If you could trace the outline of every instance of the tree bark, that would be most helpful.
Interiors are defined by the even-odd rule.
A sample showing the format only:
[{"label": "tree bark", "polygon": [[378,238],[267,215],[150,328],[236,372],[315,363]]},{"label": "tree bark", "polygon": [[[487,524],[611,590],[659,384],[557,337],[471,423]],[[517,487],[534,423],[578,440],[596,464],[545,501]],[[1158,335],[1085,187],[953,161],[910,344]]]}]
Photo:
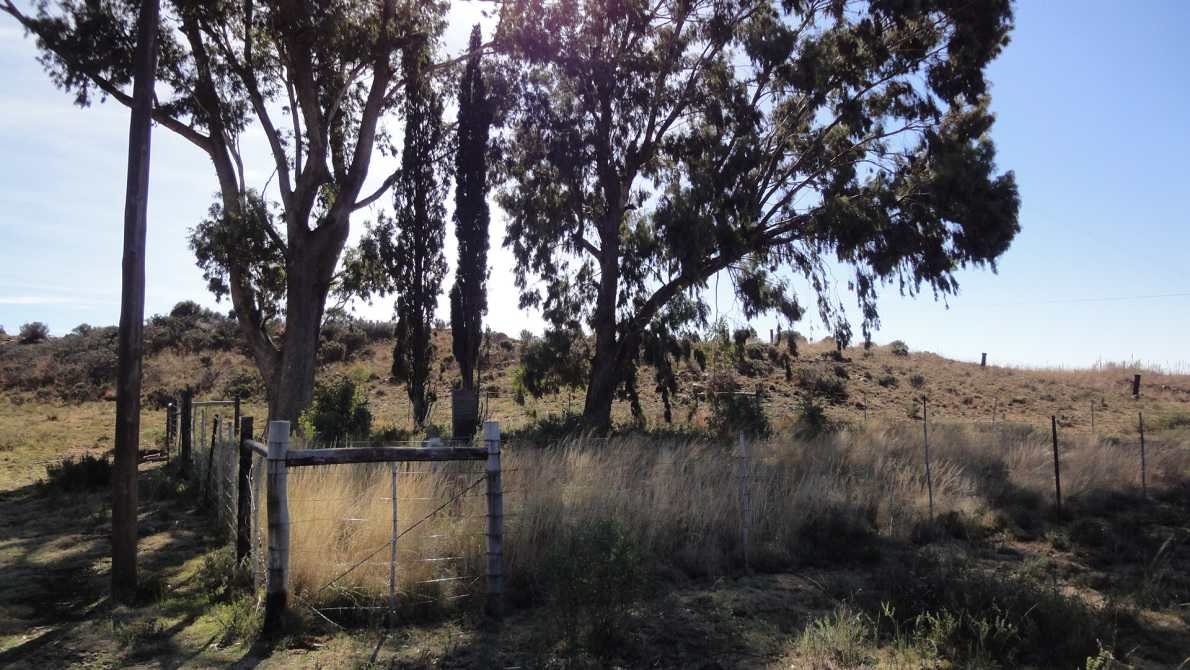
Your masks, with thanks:
[{"label": "tree bark", "polygon": [[121,312],[119,328],[115,450],[112,486],[112,595],[114,600],[127,603],[134,599],[137,586],[137,487],[142,369],[145,280],[145,253],[153,96],[156,68],[159,0],[143,0],[140,8],[133,99],[130,117],[122,270]]}]

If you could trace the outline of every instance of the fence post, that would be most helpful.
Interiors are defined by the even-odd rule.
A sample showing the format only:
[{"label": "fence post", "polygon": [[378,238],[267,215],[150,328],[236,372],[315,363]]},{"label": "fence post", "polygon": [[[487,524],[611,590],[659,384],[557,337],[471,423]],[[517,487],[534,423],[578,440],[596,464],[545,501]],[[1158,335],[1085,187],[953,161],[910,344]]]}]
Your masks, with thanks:
[{"label": "fence post", "polygon": [[503,614],[503,558],[502,554],[503,534],[503,512],[500,431],[498,423],[493,421],[486,421],[483,425],[483,436],[488,455],[486,465],[487,502],[488,506],[486,541],[487,547],[487,594],[486,611],[491,617],[500,618]]},{"label": "fence post", "polygon": [[1139,398],[1140,394],[1140,390],[1141,374],[1135,374],[1133,380],[1132,390],[1132,394],[1134,398]]},{"label": "fence post", "polygon": [[1091,430],[1093,438],[1096,436],[1095,423],[1095,403],[1093,399],[1090,403]]},{"label": "fence post", "polygon": [[191,465],[192,455],[192,390],[187,388],[183,391],[182,398],[180,421],[180,454],[182,462],[182,472],[184,476],[188,476]]},{"label": "fence post", "polygon": [[[215,469],[215,445],[219,444],[219,415],[216,414],[211,424],[211,436],[210,451],[207,452],[207,470],[206,474],[203,478],[206,480],[203,485],[203,498],[209,504],[213,499],[211,495],[211,471]],[[203,418],[206,418],[205,413]]]},{"label": "fence post", "polygon": [[1051,420],[1055,480],[1056,508],[1059,517],[1062,511],[1060,476],[1060,468],[1059,451],[1056,421],[1056,416],[1052,415]]},{"label": "fence post", "polygon": [[932,482],[932,472],[929,452],[928,433],[928,412],[927,401],[923,397],[922,401],[923,415],[923,446],[928,495],[929,514],[932,522],[934,518],[934,498]]},{"label": "fence post", "polygon": [[981,368],[986,368],[987,357],[987,353],[986,352],[981,354]]},{"label": "fence post", "polygon": [[1147,477],[1146,454],[1145,435],[1143,417],[1143,413],[1138,412],[1140,440],[1141,472],[1142,494],[1147,499]]},{"label": "fence post", "polygon": [[242,416],[241,407],[241,401],[238,392],[232,396],[234,401],[233,410],[233,417],[232,430],[234,431],[239,430]]},{"label": "fence post", "polygon": [[165,432],[163,449],[167,462],[169,458],[171,436],[172,424],[173,402],[169,402],[165,409]]},{"label": "fence post", "polygon": [[750,492],[748,484],[750,474],[749,441],[742,430],[739,434],[739,494],[741,514],[740,525],[742,554],[745,570],[749,570],[749,537],[751,510]]},{"label": "fence post", "polygon": [[268,434],[267,480],[268,560],[264,623],[264,631],[270,634],[278,632],[282,628],[288,597],[289,527],[286,457],[288,447],[290,427],[288,421],[271,421]]},{"label": "fence post", "polygon": [[398,497],[398,462],[390,462],[391,480],[391,524],[392,528],[389,573],[389,589],[390,625],[395,625],[397,599],[396,566],[398,555],[397,541],[399,532]]},{"label": "fence post", "polygon": [[251,513],[252,501],[251,480],[252,454],[251,450],[246,443],[253,438],[253,417],[242,417],[239,424],[240,435],[238,449],[237,529],[236,540],[236,552],[237,562],[242,562],[251,555],[251,526],[253,522]]}]

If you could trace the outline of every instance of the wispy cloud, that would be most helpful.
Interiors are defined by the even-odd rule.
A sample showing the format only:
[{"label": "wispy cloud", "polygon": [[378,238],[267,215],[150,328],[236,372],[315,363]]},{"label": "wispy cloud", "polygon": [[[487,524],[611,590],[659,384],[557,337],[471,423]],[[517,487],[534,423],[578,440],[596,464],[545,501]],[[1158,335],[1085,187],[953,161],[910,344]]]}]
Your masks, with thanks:
[{"label": "wispy cloud", "polygon": [[56,296],[0,296],[0,305],[63,305],[67,304],[80,305],[84,305],[103,304],[93,300]]}]

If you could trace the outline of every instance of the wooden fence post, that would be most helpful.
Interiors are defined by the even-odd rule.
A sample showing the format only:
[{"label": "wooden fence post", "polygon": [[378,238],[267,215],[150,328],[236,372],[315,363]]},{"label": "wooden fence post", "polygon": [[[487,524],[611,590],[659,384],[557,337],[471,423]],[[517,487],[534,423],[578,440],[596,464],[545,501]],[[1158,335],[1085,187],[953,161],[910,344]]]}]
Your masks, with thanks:
[{"label": "wooden fence post", "polygon": [[252,439],[253,431],[253,417],[242,417],[239,424],[238,464],[237,517],[236,552],[237,562],[242,562],[251,556],[251,528],[254,521],[251,512],[252,502],[251,479],[252,453],[246,442]]},{"label": "wooden fence post", "polygon": [[288,449],[290,426],[288,421],[271,421],[268,434],[267,468],[268,563],[264,621],[263,628],[265,633],[272,634],[280,631],[283,625],[288,599],[289,527],[286,456]]},{"label": "wooden fence post", "polygon": [[187,388],[183,391],[180,413],[180,454],[182,462],[182,470],[183,476],[188,476],[191,465],[192,457],[192,390]]},{"label": "wooden fence post", "polygon": [[1146,455],[1145,434],[1143,418],[1143,413],[1138,412],[1140,440],[1141,472],[1142,494],[1146,499],[1148,497],[1147,490],[1147,474]]},{"label": "wooden fence post", "polygon": [[1060,516],[1062,511],[1060,476],[1060,468],[1059,451],[1056,421],[1056,416],[1051,415],[1051,422],[1054,466],[1056,510]]},{"label": "wooden fence post", "polygon": [[928,433],[928,408],[926,399],[922,398],[923,418],[923,446],[928,495],[929,514],[932,522],[934,518],[934,498],[932,482],[932,472],[929,452]]},{"label": "wooden fence post", "polygon": [[1092,436],[1094,437],[1096,433],[1095,426],[1095,403],[1093,399],[1090,403],[1090,407],[1091,427]]},{"label": "wooden fence post", "polygon": [[986,368],[987,358],[987,353],[982,353],[981,356],[981,368]]},{"label": "wooden fence post", "polygon": [[1132,394],[1134,398],[1139,398],[1140,390],[1141,374],[1135,374],[1133,380],[1132,390]]},{"label": "wooden fence post", "polygon": [[487,502],[488,506],[486,539],[487,549],[487,594],[486,611],[491,617],[500,618],[503,614],[503,558],[502,554],[503,534],[503,514],[500,429],[497,422],[488,421],[483,423],[483,436],[488,455],[486,464]]},{"label": "wooden fence post", "polygon": [[748,484],[750,474],[749,441],[742,430],[739,434],[739,498],[741,514],[740,523],[741,545],[742,554],[745,570],[749,570],[749,538],[751,511],[750,490]]}]

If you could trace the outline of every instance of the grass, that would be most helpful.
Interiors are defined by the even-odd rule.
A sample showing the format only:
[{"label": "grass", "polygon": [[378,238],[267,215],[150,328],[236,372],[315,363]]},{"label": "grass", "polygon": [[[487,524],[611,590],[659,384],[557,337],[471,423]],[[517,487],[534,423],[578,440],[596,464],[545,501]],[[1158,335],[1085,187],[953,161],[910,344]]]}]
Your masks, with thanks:
[{"label": "grass", "polygon": [[[648,384],[641,387],[651,433],[622,434],[607,441],[572,437],[546,448],[531,424],[564,414],[566,396],[516,405],[508,391],[517,351],[500,347],[484,374],[491,390],[487,413],[511,433],[505,445],[506,585],[511,612],[504,626],[492,629],[478,612],[484,565],[482,484],[449,501],[481,476],[472,466],[409,467],[399,473],[399,628],[384,632],[377,616],[332,614],[348,631],[324,623],[307,606],[387,605],[392,473],[384,466],[297,469],[290,474],[295,622],[287,637],[269,649],[257,643],[257,595],[220,540],[226,537],[202,506],[203,492],[153,465],[141,473],[143,598],[131,608],[106,603],[108,508],[104,492],[65,493],[33,484],[46,476],[46,461],[109,452],[114,403],[53,403],[24,392],[0,395],[0,664],[21,666],[230,664],[423,667],[699,667],[1038,667],[1178,667],[1190,646],[1190,529],[1190,439],[1186,376],[1146,374],[1140,401],[1130,399],[1131,368],[1106,366],[1090,371],[982,368],[916,352],[846,350],[839,361],[830,343],[802,343],[794,382],[763,356],[753,362],[775,432],[752,445],[750,542],[740,546],[739,466],[730,446],[705,439],[709,408],[686,395],[677,399],[673,416],[691,420],[666,431]],[[403,390],[387,381],[387,344],[377,343],[362,358],[326,367],[321,374],[348,374],[369,389],[378,429],[408,426]],[[225,351],[208,363],[170,353],[149,359],[146,383],[150,391],[199,374],[216,392],[245,361]],[[840,380],[848,401],[822,406],[830,432],[794,431],[803,400],[798,378]],[[921,459],[921,423],[907,415],[912,398],[928,394],[936,514],[930,519]],[[1055,515],[1048,417],[1059,416],[1065,514]],[[1140,497],[1135,421],[1138,408],[1147,414],[1150,501]],[[161,411],[144,412],[144,446],[160,438]],[[893,389],[878,385],[885,374],[904,381]],[[694,370],[682,368],[684,389],[697,381]],[[438,406],[433,421],[445,425],[448,407]],[[1096,432],[1090,431],[1089,404],[1096,403]],[[258,398],[244,413],[265,416]]]}]

